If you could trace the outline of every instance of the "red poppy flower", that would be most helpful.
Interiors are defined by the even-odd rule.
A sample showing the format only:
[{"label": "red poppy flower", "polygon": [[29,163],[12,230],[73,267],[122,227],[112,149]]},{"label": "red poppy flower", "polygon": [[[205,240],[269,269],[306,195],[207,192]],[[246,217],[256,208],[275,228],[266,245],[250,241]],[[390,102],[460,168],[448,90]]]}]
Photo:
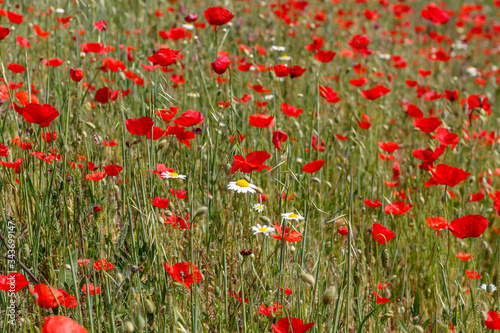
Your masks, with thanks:
[{"label": "red poppy flower", "polygon": [[10,30],[9,28],[0,26],[0,41],[4,39],[10,34]]},{"label": "red poppy flower", "polygon": [[263,165],[264,162],[272,156],[267,151],[255,151],[248,154],[244,157],[240,155],[235,155],[234,160],[231,171],[231,174],[234,174],[238,170],[245,173],[250,173],[255,170],[256,171],[260,171],[265,169],[269,170],[271,169],[268,165]]},{"label": "red poppy flower", "polygon": [[42,61],[45,66],[54,67],[59,67],[64,61],[64,60],[57,58],[53,58],[48,60],[44,59]]},{"label": "red poppy flower", "polygon": [[448,227],[448,222],[445,218],[438,216],[434,217],[427,217],[426,222],[427,225],[432,228],[439,231],[440,230],[449,228]]},{"label": "red poppy flower", "polygon": [[327,50],[327,51],[318,50],[314,55],[314,58],[319,61],[325,63],[332,61],[336,54],[335,52]]},{"label": "red poppy flower", "polygon": [[183,199],[187,198],[186,192],[183,190],[179,190],[169,189],[170,193],[179,199]]},{"label": "red poppy flower", "polygon": [[363,97],[369,100],[375,100],[389,93],[391,90],[381,85],[376,85],[374,88],[362,91],[361,94]]},{"label": "red poppy flower", "polygon": [[457,89],[456,89],[452,91],[450,90],[446,90],[444,91],[446,99],[452,102],[458,99],[459,97],[459,93]]},{"label": "red poppy flower", "polygon": [[190,290],[191,288],[191,284],[199,282],[202,280],[202,276],[198,269],[193,263],[187,262],[177,263],[173,265],[170,265],[164,262],[163,265],[168,274],[175,280],[183,284]]},{"label": "red poppy flower", "polygon": [[163,121],[167,123],[172,119],[174,118],[178,110],[178,107],[175,107],[173,106],[168,109],[164,109],[156,110],[155,112]]},{"label": "red poppy flower", "polygon": [[160,208],[168,208],[169,202],[169,200],[168,199],[164,199],[157,196],[153,199],[151,199],[151,201],[155,207]]},{"label": "red poppy flower", "polygon": [[16,42],[22,47],[26,48],[30,48],[31,46],[31,45],[27,39],[21,36],[17,36],[16,38]]},{"label": "red poppy flower", "polygon": [[371,123],[366,121],[357,121],[358,126],[363,129],[369,129],[371,127]]},{"label": "red poppy flower", "polygon": [[65,316],[58,315],[56,316],[49,316],[44,318],[44,323],[42,327],[42,333],[89,333],[86,329],[75,321]]},{"label": "red poppy flower", "polygon": [[458,258],[463,261],[467,261],[471,259],[471,258],[475,256],[474,255],[462,253],[460,251],[457,255],[457,259]]},{"label": "red poppy flower", "polygon": [[81,51],[85,53],[99,53],[99,54],[103,53],[104,47],[103,43],[81,43],[80,46]]},{"label": "red poppy flower", "polygon": [[105,173],[107,172],[99,172],[99,171],[91,174],[87,174],[85,178],[93,181],[99,181],[105,178],[107,174]]},{"label": "red poppy flower", "polygon": [[102,270],[106,271],[111,270],[114,268],[114,265],[110,263],[105,259],[99,259],[101,260],[94,261],[93,265],[94,269],[98,270]]},{"label": "red poppy flower", "polygon": [[378,142],[378,144],[380,148],[388,153],[392,153],[400,148],[401,148],[397,143],[389,141],[390,142]]},{"label": "red poppy flower", "polygon": [[2,144],[0,144],[0,156],[5,157],[9,155],[9,151],[8,147]]},{"label": "red poppy flower", "polygon": [[35,284],[34,289],[30,287],[30,291],[33,297],[35,304],[43,308],[57,308],[60,304],[63,305],[65,304],[65,297],[63,293],[59,290],[48,286],[44,284]]},{"label": "red poppy flower", "polygon": [[452,187],[456,186],[459,183],[467,179],[471,174],[459,168],[452,167],[448,165],[444,164],[437,165],[435,170],[431,170],[433,177],[438,183],[442,185],[446,185]]},{"label": "red poppy flower", "polygon": [[500,318],[499,314],[495,311],[490,311],[487,315],[485,323],[486,327],[491,330],[500,330]]},{"label": "red poppy flower", "polygon": [[117,176],[123,169],[123,167],[116,165],[106,165],[108,166],[103,166],[103,168],[105,171],[107,175],[112,176]]},{"label": "red poppy flower", "polygon": [[338,233],[344,236],[348,235],[349,231],[347,227],[339,227],[337,231],[338,231]]},{"label": "red poppy flower", "polygon": [[494,200],[493,207],[496,211],[499,216],[500,216],[500,197],[498,197]]},{"label": "red poppy flower", "polygon": [[24,20],[23,15],[12,11],[8,11],[7,13],[7,17],[10,22],[14,24],[21,24]]},{"label": "red poppy flower", "polygon": [[365,205],[366,205],[373,208],[377,208],[381,206],[382,204],[377,198],[375,201],[369,200],[364,200]]},{"label": "red poppy flower", "polygon": [[306,70],[306,68],[303,68],[297,65],[290,67],[290,75],[292,79],[297,78],[303,75],[303,74]]},{"label": "red poppy flower", "polygon": [[249,116],[249,121],[250,125],[259,128],[269,127],[273,127],[275,125],[274,118],[274,117],[270,115],[260,114],[254,114]]},{"label": "red poppy flower", "polygon": [[297,318],[287,317],[278,320],[276,324],[271,324],[272,329],[276,333],[304,333],[314,326],[315,322],[304,324],[302,320]]},{"label": "red poppy flower", "polygon": [[50,125],[53,120],[59,116],[59,112],[55,108],[50,105],[46,104],[42,105],[34,103],[31,103],[26,105],[23,109],[23,116],[28,123],[33,123],[38,124],[42,127],[46,127]]},{"label": "red poppy flower", "polygon": [[252,85],[249,83],[246,84],[253,90],[258,93],[269,93],[270,91],[270,89],[266,89],[264,88],[260,85]]},{"label": "red poppy flower", "polygon": [[395,237],[395,236],[394,232],[393,232],[382,225],[378,223],[374,223],[372,226],[372,235],[375,241],[380,244],[383,245]]},{"label": "red poppy flower", "polygon": [[[302,236],[299,232],[295,230],[290,232],[290,227],[286,225],[285,230],[285,241],[290,242],[297,242],[301,241],[302,237]],[[283,230],[280,224],[275,224],[274,227],[276,230],[276,234],[270,234],[270,236],[276,239],[281,240],[283,239]]]},{"label": "red poppy flower", "polygon": [[210,25],[220,26],[226,24],[232,20],[234,16],[230,11],[222,7],[210,7],[204,11],[204,13],[205,17]]},{"label": "red poppy flower", "polygon": [[289,67],[285,65],[280,64],[278,65],[274,65],[272,68],[272,69],[277,77],[284,77],[288,76],[290,72],[290,68]]},{"label": "red poppy flower", "polygon": [[313,173],[320,170],[323,166],[325,162],[325,160],[317,160],[306,164],[302,169],[301,171],[308,173]]},{"label": "red poppy flower", "polygon": [[230,64],[230,61],[228,57],[224,55],[220,55],[215,61],[216,62],[211,63],[211,67],[214,72],[220,75],[221,74],[223,74],[228,68]]},{"label": "red poppy flower", "polygon": [[353,37],[348,43],[352,50],[357,53],[362,53],[364,57],[373,53],[368,47],[370,40],[368,36],[366,35],[361,35],[357,34],[359,35],[354,35]]},{"label": "red poppy flower", "polygon": [[293,117],[298,118],[299,116],[303,111],[303,110],[287,104],[283,102],[281,105],[281,111],[286,115],[290,117]]},{"label": "red poppy flower", "polygon": [[134,135],[141,136],[145,136],[149,132],[150,132],[154,122],[150,117],[142,117],[140,118],[135,118],[127,119],[125,122],[126,127],[129,132]]},{"label": "red poppy flower", "polygon": [[152,62],[153,64],[157,64],[161,66],[167,66],[171,65],[176,62],[176,60],[180,52],[179,50],[172,50],[168,48],[161,48],[160,50],[153,55],[148,57],[148,60]]},{"label": "red poppy flower", "polygon": [[444,145],[451,145],[452,151],[455,147],[459,142],[459,136],[455,133],[450,133],[448,129],[442,128],[438,128],[436,131],[436,136],[431,137],[433,138],[437,138],[440,143]]},{"label": "red poppy flower", "polygon": [[94,23],[94,27],[98,30],[101,31],[105,31],[107,28],[107,22],[103,20],[101,21],[97,21],[99,22]]},{"label": "red poppy flower", "polygon": [[117,145],[117,144],[116,140],[108,141],[109,140],[105,140],[102,142],[104,146],[112,147]]},{"label": "red poppy flower", "polygon": [[452,234],[458,238],[462,239],[468,237],[476,238],[482,235],[488,226],[490,222],[483,216],[474,214],[470,214],[453,220],[448,227]]},{"label": "red poppy flower", "polygon": [[186,127],[190,127],[201,123],[204,119],[203,115],[199,112],[192,110],[187,110],[187,111],[183,113],[180,117],[174,120],[173,122],[179,125]]},{"label": "red poppy flower", "polygon": [[30,282],[29,282],[23,274],[13,272],[15,273],[9,273],[9,275],[5,276],[4,275],[0,275],[0,290],[17,293],[18,292],[28,286]]},{"label": "red poppy flower", "polygon": [[403,201],[396,201],[396,202],[386,205],[384,210],[386,214],[402,215],[408,212],[413,206],[412,204],[407,204]]},{"label": "red poppy flower", "polygon": [[365,77],[359,77],[361,78],[353,79],[349,80],[349,83],[354,86],[358,87],[362,86],[370,81]]},{"label": "red poppy flower", "polygon": [[434,117],[430,117],[428,118],[421,118],[417,119],[413,122],[413,126],[419,128],[422,132],[426,133],[430,133],[436,130],[442,123],[438,118]]},{"label": "red poppy flower", "polygon": [[102,59],[103,66],[112,72],[126,71],[126,64],[119,60],[117,60],[111,57],[107,57],[107,58]]},{"label": "red poppy flower", "polygon": [[97,295],[101,293],[101,287],[97,286],[92,285],[94,284],[84,284],[82,288],[82,291],[85,293],[89,293],[92,295]]},{"label": "red poppy flower", "polygon": [[416,119],[421,118],[425,117],[424,116],[423,112],[416,106],[412,104],[408,104],[406,107],[406,111],[409,116]]},{"label": "red poppy flower", "polygon": [[21,65],[13,63],[11,63],[8,65],[8,69],[14,73],[23,73],[25,71],[25,67]]},{"label": "red poppy flower", "polygon": [[78,68],[71,68],[70,71],[70,75],[71,79],[75,82],[77,82],[81,81],[84,75],[84,71],[82,69]]},{"label": "red poppy flower", "polygon": [[185,21],[188,23],[191,23],[196,21],[198,17],[198,15],[194,13],[190,13],[185,17]]},{"label": "red poppy flower", "polygon": [[438,7],[437,6],[436,4],[431,2],[423,9],[422,9],[421,13],[422,17],[428,20],[433,22],[434,25],[442,25],[446,24],[449,20],[450,18],[450,14],[444,10]]},{"label": "red poppy flower", "polygon": [[277,317],[283,312],[279,310],[284,307],[283,306],[282,304],[279,304],[279,307],[277,302],[274,302],[272,306],[270,306],[266,307],[265,305],[261,305],[259,309],[259,314],[261,314],[268,317]]},{"label": "red poppy flower", "polygon": [[382,304],[390,302],[390,299],[385,297],[380,296],[377,292],[373,292],[373,295],[377,296],[376,297],[376,304]]},{"label": "red poppy flower", "polygon": [[333,89],[329,87],[320,85],[319,87],[320,91],[320,96],[324,98],[328,103],[332,103],[332,104],[336,103],[340,101],[340,99],[338,96],[337,92],[333,91]]},{"label": "red poppy flower", "polygon": [[475,280],[477,279],[479,279],[483,276],[481,275],[477,272],[473,271],[465,270],[466,275],[471,279]]},{"label": "red poppy flower", "polygon": [[273,144],[278,151],[282,151],[281,142],[286,142],[288,138],[288,136],[285,132],[281,131],[278,130],[273,133],[273,137],[272,140]]}]

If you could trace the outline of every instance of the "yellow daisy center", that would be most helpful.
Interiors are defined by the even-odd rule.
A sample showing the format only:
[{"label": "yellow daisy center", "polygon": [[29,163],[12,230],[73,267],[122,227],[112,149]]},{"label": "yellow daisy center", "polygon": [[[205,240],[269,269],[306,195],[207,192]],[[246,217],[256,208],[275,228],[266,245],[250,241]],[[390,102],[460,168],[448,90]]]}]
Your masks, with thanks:
[{"label": "yellow daisy center", "polygon": [[293,213],[288,216],[291,218],[296,218],[299,216]]},{"label": "yellow daisy center", "polygon": [[249,183],[245,180],[241,179],[242,180],[238,180],[236,183],[237,186],[242,187],[249,187]]},{"label": "yellow daisy center", "polygon": [[267,228],[263,227],[262,227],[258,229],[260,230],[258,231],[264,232],[268,230]]},{"label": "yellow daisy center", "polygon": [[176,173],[174,172],[172,173],[171,174],[170,172],[169,177],[175,178],[180,176]]},{"label": "yellow daisy center", "polygon": [[261,206],[256,206],[257,209],[263,209],[263,207]]}]

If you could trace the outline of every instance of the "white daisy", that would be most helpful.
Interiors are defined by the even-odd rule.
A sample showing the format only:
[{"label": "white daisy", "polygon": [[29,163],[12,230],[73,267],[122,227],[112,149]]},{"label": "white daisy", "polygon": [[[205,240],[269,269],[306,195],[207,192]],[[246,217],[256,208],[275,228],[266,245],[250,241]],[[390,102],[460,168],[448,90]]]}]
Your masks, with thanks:
[{"label": "white daisy", "polygon": [[186,177],[185,175],[181,175],[177,173],[173,172],[169,172],[167,171],[162,173],[161,172],[160,177],[163,179],[186,179]]},{"label": "white daisy", "polygon": [[235,182],[233,181],[228,184],[228,189],[235,191],[238,193],[245,193],[249,192],[252,193],[256,193],[257,186],[253,184],[249,183],[245,180],[241,179]]},{"label": "white daisy", "polygon": [[488,292],[489,293],[491,293],[497,290],[497,288],[494,284],[490,284],[486,285],[487,284],[483,284],[481,285],[481,289],[482,289]]},{"label": "white daisy", "polygon": [[278,58],[278,59],[282,61],[288,61],[292,60],[292,57],[285,55],[281,56]]},{"label": "white daisy", "polygon": [[254,204],[253,209],[259,212],[262,212],[265,208],[265,206],[261,204]]},{"label": "white daisy", "polygon": [[287,49],[283,46],[276,46],[274,45],[270,48],[274,51],[284,51]]},{"label": "white daisy", "polygon": [[299,221],[297,220],[302,220],[305,218],[299,214],[291,213],[284,213],[283,215],[282,213],[282,218],[286,219],[287,220],[294,220]]},{"label": "white daisy", "polygon": [[187,30],[193,30],[194,28],[195,27],[191,24],[184,24],[181,26]]},{"label": "white daisy", "polygon": [[469,66],[466,70],[467,73],[471,76],[476,77],[478,75],[478,71],[475,67],[471,66]]},{"label": "white daisy", "polygon": [[200,94],[196,92],[190,92],[186,94],[188,95],[186,96],[194,98],[199,98],[200,96]]},{"label": "white daisy", "polygon": [[269,234],[275,230],[273,227],[269,227],[266,225],[262,226],[259,224],[256,225],[258,226],[253,226],[252,229],[253,233],[254,231],[254,235],[261,233],[265,235],[265,236],[269,236]]},{"label": "white daisy", "polygon": [[266,95],[264,98],[269,101],[273,99],[275,97],[272,95]]}]

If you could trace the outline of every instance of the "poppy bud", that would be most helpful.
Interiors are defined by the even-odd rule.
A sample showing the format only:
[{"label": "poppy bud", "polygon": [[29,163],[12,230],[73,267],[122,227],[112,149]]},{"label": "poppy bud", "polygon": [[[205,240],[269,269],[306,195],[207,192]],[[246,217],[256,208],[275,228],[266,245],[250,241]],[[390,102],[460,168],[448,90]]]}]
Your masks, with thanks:
[{"label": "poppy bud", "polygon": [[30,253],[30,249],[28,244],[26,243],[25,243],[22,248],[23,254],[26,257],[28,257]]},{"label": "poppy bud", "polygon": [[419,325],[415,325],[417,326],[414,326],[414,330],[417,332],[423,333],[424,331],[423,327]]},{"label": "poppy bud", "polygon": [[259,219],[264,222],[269,223],[272,221],[268,218],[270,217],[264,216],[259,216]]},{"label": "poppy bud", "polygon": [[211,67],[214,72],[220,75],[221,74],[222,74],[226,71],[230,64],[230,61],[228,57],[223,55],[221,56],[220,56],[214,61],[216,62],[211,63]]},{"label": "poppy bud", "polygon": [[102,208],[100,206],[96,205],[93,207],[94,212],[98,212],[102,210]]},{"label": "poppy bud", "polygon": [[75,68],[71,68],[70,71],[70,78],[75,82],[77,82],[81,81],[84,75],[84,71],[82,69],[78,68],[74,69]]},{"label": "poppy bud", "polygon": [[116,277],[119,284],[120,282],[120,285],[123,281],[123,277],[121,273],[117,273]]},{"label": "poppy bud", "polygon": [[296,249],[294,246],[290,246],[290,252],[293,253],[297,250]]},{"label": "poppy bud", "polygon": [[150,314],[153,313],[154,313],[155,309],[154,303],[148,299],[147,299],[145,303],[146,312]]},{"label": "poppy bud", "polygon": [[320,179],[316,177],[312,177],[311,180],[313,182],[317,183],[321,183],[321,180]]},{"label": "poppy bud", "polygon": [[129,141],[126,141],[126,144],[129,149],[131,146]]},{"label": "poppy bud", "polygon": [[306,271],[301,271],[300,275],[299,275],[302,280],[307,284],[311,286],[313,286],[315,283],[315,279],[312,275],[305,272]]},{"label": "poppy bud", "polygon": [[336,290],[335,286],[330,286],[324,293],[322,297],[322,301],[324,305],[327,305],[333,301],[336,295]]},{"label": "poppy bud", "polygon": [[206,206],[201,206],[203,207],[199,207],[195,212],[194,217],[197,217],[203,215],[207,213],[208,209]]},{"label": "poppy bud", "polygon": [[128,332],[134,332],[135,328],[133,323],[130,321],[128,320],[124,322],[125,331]]},{"label": "poppy bud", "polygon": [[389,252],[387,249],[387,248],[382,251],[381,256],[382,265],[385,269],[386,268],[388,267],[389,257]]}]

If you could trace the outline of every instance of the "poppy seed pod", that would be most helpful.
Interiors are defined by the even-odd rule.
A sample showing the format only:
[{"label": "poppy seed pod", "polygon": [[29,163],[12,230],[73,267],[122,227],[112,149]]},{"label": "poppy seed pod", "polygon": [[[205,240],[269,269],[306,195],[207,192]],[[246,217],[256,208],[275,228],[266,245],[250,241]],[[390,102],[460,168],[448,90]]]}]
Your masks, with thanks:
[{"label": "poppy seed pod", "polygon": [[330,303],[335,299],[336,295],[336,290],[335,286],[330,286],[330,287],[326,289],[322,297],[322,301],[324,305],[328,305]]},{"label": "poppy seed pod", "polygon": [[266,216],[259,216],[259,219],[264,222],[269,223],[271,222],[270,218]]},{"label": "poppy seed pod", "polygon": [[305,272],[306,271],[301,271],[300,275],[299,275],[302,280],[307,284],[311,286],[313,286],[315,283],[315,279],[312,275]]}]

